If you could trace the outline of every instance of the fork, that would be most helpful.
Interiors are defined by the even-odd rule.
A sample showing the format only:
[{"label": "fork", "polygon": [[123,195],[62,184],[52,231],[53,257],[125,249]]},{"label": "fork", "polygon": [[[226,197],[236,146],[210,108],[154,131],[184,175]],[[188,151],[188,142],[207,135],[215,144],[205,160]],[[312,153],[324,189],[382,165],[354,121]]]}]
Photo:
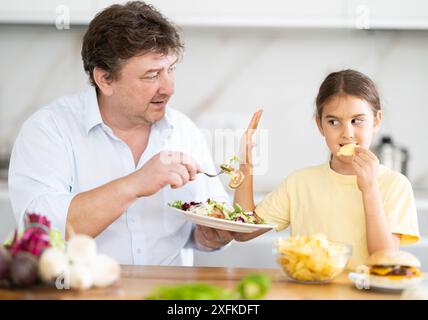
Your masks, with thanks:
[{"label": "fork", "polygon": [[216,177],[220,175],[221,174],[226,173],[224,172],[226,171],[222,170],[220,171],[216,174],[209,174],[205,172],[200,172],[202,173],[209,177]]}]

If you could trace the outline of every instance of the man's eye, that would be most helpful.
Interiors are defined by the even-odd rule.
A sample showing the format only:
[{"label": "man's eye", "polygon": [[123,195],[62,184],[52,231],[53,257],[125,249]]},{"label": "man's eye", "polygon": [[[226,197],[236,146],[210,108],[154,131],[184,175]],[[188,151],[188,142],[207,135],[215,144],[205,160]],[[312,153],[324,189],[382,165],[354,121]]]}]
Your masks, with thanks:
[{"label": "man's eye", "polygon": [[358,124],[356,125],[361,124],[365,121],[362,119],[354,119],[350,122],[352,122],[352,124]]},{"label": "man's eye", "polygon": [[149,74],[143,77],[143,79],[147,79],[151,80],[155,79],[160,75],[157,73],[153,73],[155,74]]},{"label": "man's eye", "polygon": [[175,71],[176,67],[175,65],[173,66],[171,66],[168,70],[168,72],[172,72]]}]

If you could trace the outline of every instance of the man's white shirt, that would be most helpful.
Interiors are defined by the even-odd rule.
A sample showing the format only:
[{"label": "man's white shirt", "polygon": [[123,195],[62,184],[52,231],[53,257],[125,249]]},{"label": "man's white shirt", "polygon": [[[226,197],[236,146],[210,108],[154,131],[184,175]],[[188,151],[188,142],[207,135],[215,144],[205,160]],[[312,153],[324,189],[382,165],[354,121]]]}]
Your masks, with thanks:
[{"label": "man's white shirt", "polygon": [[[181,151],[192,156],[206,172],[216,172],[210,151],[202,134],[192,121],[182,113],[168,107],[164,118],[152,125],[147,147],[136,166],[130,149],[102,120],[94,87],[79,94],[63,97],[33,114],[23,125],[17,138],[12,152],[9,171],[9,190],[13,208],[18,224],[22,229],[24,213],[29,212],[38,213],[46,216],[51,220],[53,228],[59,230],[64,236],[68,208],[74,196],[79,193],[90,190],[131,173],[140,168],[153,156],[163,150]],[[96,238],[98,250],[109,255],[122,264],[171,265],[191,265],[193,261],[193,252],[189,243],[192,226],[182,215],[168,208],[167,204],[175,200],[192,201],[205,201],[209,198],[228,202],[230,200],[219,178],[208,178],[204,175],[198,174],[197,179],[178,189],[166,187],[153,196],[139,198],[115,221]]]}]

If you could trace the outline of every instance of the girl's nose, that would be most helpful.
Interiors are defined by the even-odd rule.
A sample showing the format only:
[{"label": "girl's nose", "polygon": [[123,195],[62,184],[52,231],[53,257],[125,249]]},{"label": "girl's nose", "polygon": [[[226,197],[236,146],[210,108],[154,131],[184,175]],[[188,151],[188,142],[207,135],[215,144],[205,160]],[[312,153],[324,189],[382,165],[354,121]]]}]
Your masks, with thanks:
[{"label": "girl's nose", "polygon": [[342,133],[342,138],[347,139],[353,139],[354,137],[354,129],[351,123],[344,125],[344,129]]}]

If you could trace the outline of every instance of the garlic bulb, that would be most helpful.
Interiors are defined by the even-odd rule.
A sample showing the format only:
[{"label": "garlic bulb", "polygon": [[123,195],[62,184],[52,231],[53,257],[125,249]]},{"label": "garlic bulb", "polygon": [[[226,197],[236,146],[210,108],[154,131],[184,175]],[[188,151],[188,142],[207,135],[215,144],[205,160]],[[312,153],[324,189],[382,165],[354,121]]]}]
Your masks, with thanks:
[{"label": "garlic bulb", "polygon": [[56,248],[49,248],[44,251],[39,260],[39,274],[41,279],[45,282],[53,283],[54,279],[57,286],[57,281],[63,279],[68,288],[80,290],[90,289],[92,286],[101,287],[109,286],[118,280],[120,276],[120,266],[115,260],[104,254],[97,255],[96,243],[94,239],[86,235],[78,234],[80,235],[73,235],[67,243],[67,247],[66,251]]},{"label": "garlic bulb", "polygon": [[100,254],[92,259],[89,266],[94,280],[93,284],[97,287],[106,287],[112,284],[118,280],[120,276],[120,266],[115,260],[108,256],[104,254]]},{"label": "garlic bulb", "polygon": [[59,276],[67,274],[69,271],[69,260],[65,252],[57,248],[51,247],[52,248],[45,249],[39,259],[38,268],[40,278],[45,282],[49,283],[57,279]]},{"label": "garlic bulb", "polygon": [[75,235],[68,241],[67,246],[67,253],[72,262],[81,263],[79,262],[85,263],[89,263],[92,258],[96,257],[96,243],[94,239],[87,235],[79,234],[80,235]]},{"label": "garlic bulb", "polygon": [[69,282],[72,289],[83,290],[89,289],[93,284],[93,279],[92,274],[89,268],[89,267],[84,264],[78,263],[71,265],[69,275]]}]

